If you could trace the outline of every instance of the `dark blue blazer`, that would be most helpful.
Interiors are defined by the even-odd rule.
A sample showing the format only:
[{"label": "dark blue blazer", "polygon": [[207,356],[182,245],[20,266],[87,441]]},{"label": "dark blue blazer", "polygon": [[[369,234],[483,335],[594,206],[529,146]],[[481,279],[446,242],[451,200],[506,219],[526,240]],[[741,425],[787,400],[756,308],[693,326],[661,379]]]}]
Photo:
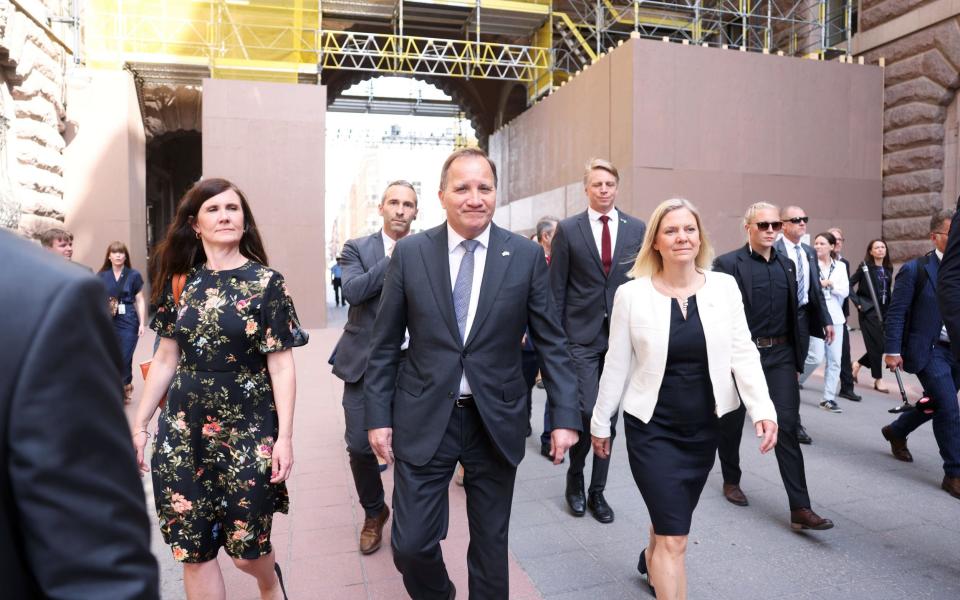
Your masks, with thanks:
[{"label": "dark blue blazer", "polygon": [[939,278],[937,284],[938,296],[941,314],[950,337],[952,350],[956,359],[960,362],[960,202],[958,202],[958,209],[952,220],[948,242],[942,262],[939,268]]},{"label": "dark blue blazer", "polygon": [[[939,262],[935,254],[929,253],[924,257],[912,260],[902,266],[896,277],[891,300],[884,323],[884,353],[889,354],[901,354],[903,361],[903,369],[910,373],[918,373],[925,368],[931,357],[931,351],[939,339],[943,323],[936,295],[936,286],[939,268]],[[916,289],[919,269],[926,269],[927,275],[921,283],[923,289]]]},{"label": "dark blue blazer", "polygon": [[[394,249],[382,290],[380,307],[372,330],[371,347],[364,379],[366,429],[392,427],[395,458],[421,467],[430,461],[439,447],[459,394],[461,375],[465,373],[483,424],[498,452],[513,466],[523,459],[528,422],[526,399],[528,388],[521,370],[521,339],[527,327],[538,350],[554,428],[582,429],[576,381],[564,334],[549,289],[547,267],[540,245],[492,224],[475,317],[468,338],[462,342],[457,325],[450,278],[447,223],[399,241]],[[400,348],[406,328],[411,336],[405,360],[401,362]]]}]

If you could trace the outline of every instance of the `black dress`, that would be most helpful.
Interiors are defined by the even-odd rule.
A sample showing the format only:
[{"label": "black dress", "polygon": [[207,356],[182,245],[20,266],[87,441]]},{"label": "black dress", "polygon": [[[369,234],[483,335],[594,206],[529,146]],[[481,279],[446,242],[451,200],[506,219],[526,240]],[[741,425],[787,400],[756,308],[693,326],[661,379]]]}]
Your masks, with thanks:
[{"label": "black dress", "polygon": [[875,306],[862,271],[862,265],[850,278],[851,300],[857,305],[860,317],[859,321],[865,345],[866,353],[856,361],[861,365],[870,369],[873,379],[881,379],[883,374],[883,355],[884,339],[880,317],[885,316],[892,296],[893,272],[887,268],[868,263],[872,282],[880,307]]},{"label": "black dress", "polygon": [[707,349],[695,295],[688,299],[688,312],[685,320],[676,299],[671,301],[671,322],[666,367],[653,416],[647,424],[624,412],[627,450],[632,473],[649,512],[655,533],[659,535],[689,535],[692,515],[715,460],[719,436],[719,423],[708,366]]},{"label": "black dress", "polygon": [[174,301],[171,282],[167,282],[153,325],[159,336],[177,340],[181,354],[161,415],[151,463],[155,501],[162,534],[177,561],[194,563],[213,560],[222,546],[232,558],[255,559],[271,552],[270,537],[273,513],[288,511],[288,495],[285,483],[270,483],[273,444],[278,433],[278,420],[266,355],[306,344],[308,335],[301,328],[281,273],[250,260],[239,268],[214,272],[198,265],[189,274],[178,306]]}]

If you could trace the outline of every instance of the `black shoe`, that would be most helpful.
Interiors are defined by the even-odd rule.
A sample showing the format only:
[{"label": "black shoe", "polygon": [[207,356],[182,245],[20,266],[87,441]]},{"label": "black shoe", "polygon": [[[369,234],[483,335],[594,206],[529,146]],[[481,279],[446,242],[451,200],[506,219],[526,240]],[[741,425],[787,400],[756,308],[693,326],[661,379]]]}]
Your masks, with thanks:
[{"label": "black shoe", "polygon": [[278,563],[275,562],[275,571],[280,585],[284,600],[288,600],[287,594],[285,590],[282,573]]},{"label": "black shoe", "polygon": [[602,492],[593,492],[589,494],[587,505],[593,517],[600,523],[610,523],[614,521],[614,513],[611,508],[606,502]]},{"label": "black shoe", "polygon": [[858,395],[852,390],[841,390],[837,395],[840,397],[847,399],[851,401],[858,402],[862,400],[862,396]]},{"label": "black shoe", "polygon": [[812,439],[806,431],[802,425],[797,425],[797,432],[796,436],[799,443],[808,445],[812,444]]},{"label": "black shoe", "polygon": [[586,511],[586,501],[584,489],[583,475],[572,475],[567,473],[567,483],[565,495],[566,501],[573,515],[579,517],[583,516]]},{"label": "black shoe", "polygon": [[656,595],[654,587],[650,582],[646,561],[645,555],[646,547],[640,554],[638,563],[637,568],[640,574],[647,576],[647,584],[651,595],[653,595],[656,599]]}]

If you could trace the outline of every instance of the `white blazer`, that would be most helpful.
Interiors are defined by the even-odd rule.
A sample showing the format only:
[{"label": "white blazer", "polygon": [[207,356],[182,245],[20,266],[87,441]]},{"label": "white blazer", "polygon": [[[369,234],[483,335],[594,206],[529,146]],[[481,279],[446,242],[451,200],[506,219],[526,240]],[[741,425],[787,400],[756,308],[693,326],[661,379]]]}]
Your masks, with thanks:
[{"label": "white blazer", "polygon": [[[621,284],[616,293],[610,325],[609,344],[591,423],[591,434],[601,438],[610,436],[610,419],[618,411],[622,400],[623,410],[646,423],[653,416],[666,366],[671,318],[671,298],[656,291],[649,276]],[[734,278],[722,273],[706,272],[706,283],[695,295],[706,342],[710,375],[718,417],[737,409],[742,399],[753,421],[768,420],[776,422],[776,412],[769,395],[758,352],[748,328],[740,290]]]}]

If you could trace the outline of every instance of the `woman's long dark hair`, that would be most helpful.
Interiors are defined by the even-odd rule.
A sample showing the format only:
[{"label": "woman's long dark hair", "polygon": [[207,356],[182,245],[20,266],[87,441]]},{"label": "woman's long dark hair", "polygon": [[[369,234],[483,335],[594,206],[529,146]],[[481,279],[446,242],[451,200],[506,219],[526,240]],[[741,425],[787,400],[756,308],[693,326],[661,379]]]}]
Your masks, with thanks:
[{"label": "woman's long dark hair", "polygon": [[119,241],[114,241],[108,246],[103,264],[99,272],[103,272],[108,270],[112,270],[112,263],[110,259],[110,254],[116,252],[123,252],[125,256],[124,266],[129,269],[131,268],[130,254],[126,245]]},{"label": "woman's long dark hair", "polygon": [[213,197],[228,190],[233,190],[239,198],[244,218],[244,232],[239,243],[240,253],[248,259],[267,265],[268,259],[254,218],[244,194],[239,188],[229,181],[219,178],[203,179],[185,193],[178,206],[177,211],[164,239],[157,247],[153,261],[151,302],[158,303],[166,282],[174,275],[187,273],[194,267],[206,261],[205,251],[192,226],[204,202]]},{"label": "woman's long dark hair", "polygon": [[886,270],[893,272],[892,263],[890,259],[889,247],[883,239],[873,239],[868,243],[865,254],[864,262],[871,267],[875,267],[876,263],[871,251],[874,244],[878,242],[883,243],[888,248],[882,261],[882,267]]}]

